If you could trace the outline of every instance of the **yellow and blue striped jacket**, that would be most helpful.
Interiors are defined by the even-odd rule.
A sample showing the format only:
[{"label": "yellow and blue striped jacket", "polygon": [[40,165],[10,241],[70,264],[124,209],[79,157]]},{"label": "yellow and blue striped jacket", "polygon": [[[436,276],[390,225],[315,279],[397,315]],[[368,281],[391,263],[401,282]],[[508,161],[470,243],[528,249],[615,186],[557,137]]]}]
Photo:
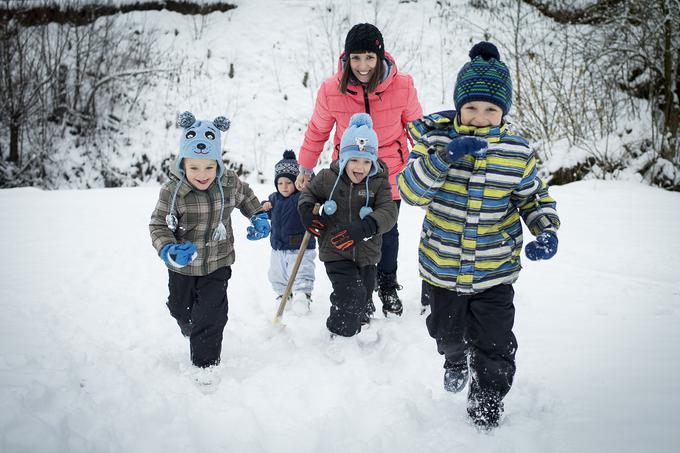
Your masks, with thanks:
[{"label": "yellow and blue striped jacket", "polygon": [[[520,259],[523,238],[520,215],[534,236],[546,231],[556,231],[560,224],[555,201],[549,195],[547,185],[538,177],[535,155],[523,138],[510,134],[506,125],[482,128],[460,125],[454,111],[445,111],[426,116],[409,124],[409,132],[416,143],[410,155],[408,164],[398,176],[398,187],[402,198],[407,204],[426,207],[427,211],[423,223],[419,248],[420,276],[431,284],[466,294],[477,293],[499,284],[510,284],[516,281],[521,268]],[[466,155],[451,166],[442,160],[437,152],[444,152],[449,142],[458,135],[475,135],[487,140],[489,147],[473,155]]]}]

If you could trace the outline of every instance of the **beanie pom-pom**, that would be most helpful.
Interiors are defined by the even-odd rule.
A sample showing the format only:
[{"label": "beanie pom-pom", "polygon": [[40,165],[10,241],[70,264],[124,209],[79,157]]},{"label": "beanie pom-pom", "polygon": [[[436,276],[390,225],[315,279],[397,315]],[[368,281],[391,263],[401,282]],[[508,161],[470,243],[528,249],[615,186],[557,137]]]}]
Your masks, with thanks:
[{"label": "beanie pom-pom", "polygon": [[365,113],[356,113],[351,117],[349,125],[350,127],[353,126],[358,127],[366,125],[368,128],[373,129],[373,124],[372,119],[369,114]]},{"label": "beanie pom-pom", "polygon": [[333,200],[328,200],[322,205],[323,210],[323,214],[328,215],[334,215],[337,210],[337,203]]},{"label": "beanie pom-pom", "polygon": [[220,130],[220,131],[224,132],[228,130],[230,126],[230,120],[223,116],[216,117],[213,121],[214,126]]},{"label": "beanie pom-pom", "polygon": [[190,127],[196,122],[196,118],[192,113],[188,111],[184,111],[178,115],[176,124],[177,126],[185,129]]},{"label": "beanie pom-pom", "polygon": [[474,45],[470,51],[469,56],[471,60],[479,56],[480,56],[487,61],[493,58],[500,61],[500,54],[496,46],[489,42],[483,41]]},{"label": "beanie pom-pom", "polygon": [[367,206],[363,206],[360,210],[359,215],[362,220],[367,216],[373,212],[373,210],[371,207]]},{"label": "beanie pom-pom", "polygon": [[288,149],[284,151],[283,155],[283,159],[294,160],[296,159],[296,156],[293,150],[289,149]]},{"label": "beanie pom-pom", "polygon": [[217,241],[221,241],[227,238],[226,228],[225,226],[221,221],[218,226],[215,230],[213,234],[213,240]]}]

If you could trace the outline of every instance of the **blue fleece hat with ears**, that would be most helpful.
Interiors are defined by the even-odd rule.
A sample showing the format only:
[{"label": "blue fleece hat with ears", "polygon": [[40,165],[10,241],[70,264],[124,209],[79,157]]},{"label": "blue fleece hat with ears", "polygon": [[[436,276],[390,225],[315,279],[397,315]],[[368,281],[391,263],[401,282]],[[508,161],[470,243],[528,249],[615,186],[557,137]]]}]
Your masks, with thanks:
[{"label": "blue fleece hat with ears", "polygon": [[377,135],[373,129],[373,124],[370,115],[366,113],[357,113],[351,117],[349,125],[342,135],[339,152],[339,173],[328,199],[323,206],[323,212],[329,215],[335,214],[337,207],[337,203],[331,198],[339,180],[342,176],[348,161],[353,158],[365,158],[371,160],[372,164],[370,171],[365,179],[366,183],[366,201],[365,206],[360,209],[360,218],[362,219],[373,211],[368,205],[369,201],[368,179],[378,172],[378,140]]},{"label": "blue fleece hat with ears", "polygon": [[224,166],[221,155],[221,132],[228,130],[230,124],[229,120],[222,116],[216,118],[212,121],[204,120],[197,120],[191,112],[185,111],[178,116],[177,122],[177,126],[182,128],[182,134],[180,138],[180,148],[175,163],[177,170],[182,174],[185,172],[181,162],[185,158],[204,158],[217,161],[218,167],[217,178],[220,178],[224,172]]},{"label": "blue fleece hat with ears", "polygon": [[185,111],[178,115],[176,125],[183,129],[180,138],[180,148],[175,163],[176,168],[181,176],[181,180],[173,193],[170,212],[166,217],[166,225],[174,232],[178,226],[178,222],[174,212],[176,197],[179,189],[186,177],[186,173],[182,163],[183,158],[203,158],[216,161],[218,166],[216,177],[217,185],[221,194],[220,222],[213,235],[213,240],[222,240],[226,238],[226,229],[221,219],[224,211],[224,197],[222,185],[219,180],[224,173],[224,165],[222,160],[221,143],[221,132],[227,131],[230,126],[230,121],[221,115],[212,121],[204,120],[197,120],[191,112]]}]

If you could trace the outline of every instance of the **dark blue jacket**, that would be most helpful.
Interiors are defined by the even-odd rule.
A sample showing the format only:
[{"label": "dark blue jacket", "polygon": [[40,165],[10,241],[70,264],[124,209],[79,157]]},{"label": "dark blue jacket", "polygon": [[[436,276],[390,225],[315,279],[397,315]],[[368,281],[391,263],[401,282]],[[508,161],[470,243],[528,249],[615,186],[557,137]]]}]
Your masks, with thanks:
[{"label": "dark blue jacket", "polygon": [[[271,223],[271,230],[270,239],[271,245],[274,250],[298,250],[300,246],[305,232],[305,228],[302,224],[297,208],[300,192],[296,192],[288,197],[283,197],[278,191],[273,193],[269,196],[268,201],[272,204],[272,208],[268,213]],[[315,249],[315,238],[311,237],[308,244],[307,249]]]}]

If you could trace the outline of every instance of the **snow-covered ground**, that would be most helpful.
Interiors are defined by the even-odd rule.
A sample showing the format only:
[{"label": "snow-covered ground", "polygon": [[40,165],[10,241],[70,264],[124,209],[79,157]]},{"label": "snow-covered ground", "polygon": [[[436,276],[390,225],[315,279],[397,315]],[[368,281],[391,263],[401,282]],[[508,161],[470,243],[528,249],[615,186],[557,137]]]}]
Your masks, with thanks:
[{"label": "snow-covered ground", "polygon": [[[285,314],[285,330],[272,326],[276,305],[266,276],[269,243],[245,240],[246,218],[235,214],[237,260],[229,286],[230,318],[225,334],[219,385],[213,394],[202,393],[192,382],[188,345],[164,305],[167,293],[165,268],[150,245],[147,223],[159,189],[145,188],[45,192],[29,188],[0,191],[0,228],[3,238],[0,266],[0,452],[156,452],[179,451],[288,452],[602,452],[676,452],[680,443],[680,237],[680,195],[633,183],[590,181],[552,188],[563,223],[558,254],[551,262],[526,262],[516,288],[518,370],[501,427],[488,434],[480,433],[465,421],[465,395],[450,395],[442,389],[442,362],[420,316],[416,250],[422,211],[404,205],[400,218],[402,253],[399,273],[406,307],[401,319],[376,319],[367,330],[351,340],[330,344],[325,326],[330,285],[319,262],[313,312],[302,319]],[[256,193],[263,199],[274,187],[255,185]],[[343,361],[332,360],[329,348],[336,349]]]}]

